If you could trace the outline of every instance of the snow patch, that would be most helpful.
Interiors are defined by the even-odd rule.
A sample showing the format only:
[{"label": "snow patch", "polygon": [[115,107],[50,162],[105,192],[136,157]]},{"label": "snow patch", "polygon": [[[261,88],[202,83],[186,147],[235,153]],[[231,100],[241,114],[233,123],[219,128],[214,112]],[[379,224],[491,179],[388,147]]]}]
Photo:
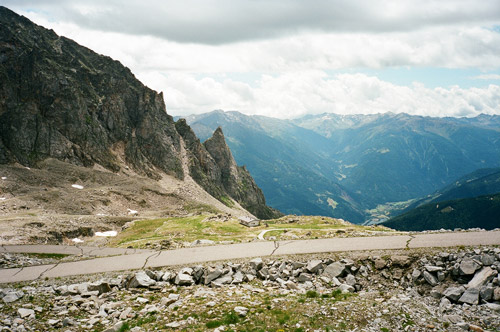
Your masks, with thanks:
[{"label": "snow patch", "polygon": [[74,238],[73,237],[72,242],[77,243],[83,243],[84,241],[78,238]]},{"label": "snow patch", "polygon": [[104,237],[113,237],[117,236],[117,231],[107,231],[105,232],[95,232],[95,236]]},{"label": "snow patch", "polygon": [[4,176],[0,178],[3,180],[7,180],[7,177]]},{"label": "snow patch", "polygon": [[81,189],[80,190],[84,188],[82,185],[74,184],[73,183],[72,187],[77,189]]},{"label": "snow patch", "polygon": [[127,209],[128,215],[138,215],[138,211],[130,209]]}]

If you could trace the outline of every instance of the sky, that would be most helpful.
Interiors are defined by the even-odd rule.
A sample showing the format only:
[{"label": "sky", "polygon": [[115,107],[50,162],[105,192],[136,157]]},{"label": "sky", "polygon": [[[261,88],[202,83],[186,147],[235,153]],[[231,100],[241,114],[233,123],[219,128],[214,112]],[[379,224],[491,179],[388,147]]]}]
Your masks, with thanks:
[{"label": "sky", "polygon": [[403,112],[414,115],[472,117],[482,113],[500,115],[500,0],[312,0],[105,0],[0,0],[0,4],[97,52],[112,57],[131,69],[138,79],[151,88],[163,92],[168,114],[181,116],[209,112],[216,109],[236,110],[249,115],[256,114],[282,118],[294,118],[309,114],[332,113],[349,114],[398,113]]}]

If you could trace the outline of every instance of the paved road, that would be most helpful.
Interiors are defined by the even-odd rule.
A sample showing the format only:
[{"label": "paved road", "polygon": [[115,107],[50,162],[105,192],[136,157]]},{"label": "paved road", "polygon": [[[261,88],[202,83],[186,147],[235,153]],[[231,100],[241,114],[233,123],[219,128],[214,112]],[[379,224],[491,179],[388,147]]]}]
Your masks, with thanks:
[{"label": "paved road", "polygon": [[[469,232],[409,235],[347,238],[269,242],[258,242],[217,246],[199,247],[160,251],[138,251],[108,248],[86,248],[86,253],[105,255],[117,255],[119,256],[103,257],[80,261],[30,267],[0,270],[0,283],[5,283],[34,280],[46,277],[50,278],[95,273],[192,264],[220,260],[276,255],[319,253],[364,250],[393,249],[432,247],[438,247],[492,245],[500,244],[500,231],[490,231],[488,232]],[[55,250],[59,253],[80,254],[81,250],[75,247],[53,246],[5,246],[3,251],[16,252],[35,252]]]}]

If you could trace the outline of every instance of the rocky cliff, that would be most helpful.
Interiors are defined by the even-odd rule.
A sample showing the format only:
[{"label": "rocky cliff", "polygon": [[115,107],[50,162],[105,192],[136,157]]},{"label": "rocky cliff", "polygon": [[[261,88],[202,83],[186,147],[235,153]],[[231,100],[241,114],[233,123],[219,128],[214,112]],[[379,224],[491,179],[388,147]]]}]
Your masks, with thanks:
[{"label": "rocky cliff", "polygon": [[[252,185],[244,188],[249,191],[245,196],[232,189],[240,186],[222,180],[223,174],[235,172],[219,168],[225,165],[217,163],[200,143],[189,127],[181,123],[177,125],[166,111],[163,96],[143,85],[130,70],[111,58],[97,54],[73,41],[35,24],[4,7],[0,7],[0,164],[17,162],[25,166],[36,167],[37,163],[48,158],[54,158],[80,166],[91,166],[98,164],[114,172],[129,168],[139,174],[158,179],[165,173],[181,179],[185,176],[182,166],[183,147],[182,140],[186,141],[187,156],[191,163],[189,170],[193,178],[212,195],[221,200],[231,197],[260,217],[266,217],[258,211],[267,210],[262,193],[248,173]],[[218,140],[221,149],[229,151],[224,140]],[[255,202],[265,205],[256,207]]]}]

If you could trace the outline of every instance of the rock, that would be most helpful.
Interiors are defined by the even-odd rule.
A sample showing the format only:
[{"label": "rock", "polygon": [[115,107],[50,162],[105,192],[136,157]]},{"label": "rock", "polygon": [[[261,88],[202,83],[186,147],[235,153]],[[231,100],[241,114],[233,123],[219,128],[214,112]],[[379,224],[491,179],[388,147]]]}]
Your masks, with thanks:
[{"label": "rock", "polygon": [[124,310],[123,310],[119,316],[120,321],[121,320],[124,320],[130,317],[132,312],[132,308],[130,307],[128,307]]},{"label": "rock", "polygon": [[338,277],[343,275],[345,270],[345,265],[340,262],[334,262],[326,267],[323,272],[322,275],[325,275],[331,278]]},{"label": "rock", "polygon": [[463,320],[462,316],[454,314],[455,315],[445,315],[443,316],[443,320],[444,322],[448,322],[454,324],[456,324],[460,322],[463,322]]},{"label": "rock", "polygon": [[188,267],[186,267],[182,268],[179,272],[179,274],[186,274],[192,276],[194,271],[192,268]]},{"label": "rock", "polygon": [[489,309],[493,311],[500,312],[500,304],[492,303],[488,303],[487,302],[486,307]]},{"label": "rock", "polygon": [[494,287],[484,286],[480,288],[480,290],[479,294],[481,299],[485,301],[488,301],[492,299],[493,297],[493,295]]},{"label": "rock", "polygon": [[177,321],[173,321],[175,322],[171,322],[164,325],[167,327],[172,328],[177,328],[183,325],[179,322]]},{"label": "rock", "polygon": [[306,266],[306,264],[301,262],[293,262],[292,264],[292,268],[295,270]]},{"label": "rock", "polygon": [[22,319],[23,317],[23,319],[32,315],[33,315],[33,318],[35,313],[34,310],[30,309],[23,308],[19,308],[18,310],[18,314],[19,314]]},{"label": "rock", "polygon": [[411,260],[409,256],[399,255],[395,255],[390,257],[393,265],[399,266],[402,267],[406,267],[410,265],[411,264]]},{"label": "rock", "polygon": [[111,291],[111,287],[110,286],[107,282],[103,281],[97,281],[99,282],[90,283],[88,286],[88,290],[91,291],[98,291],[99,296],[100,295]]},{"label": "rock", "polygon": [[194,284],[194,281],[191,275],[183,273],[178,273],[175,279],[174,283],[179,286],[189,286]]},{"label": "rock", "polygon": [[7,303],[11,303],[16,301],[22,297],[22,292],[9,292],[2,298],[3,302]]},{"label": "rock", "polygon": [[312,279],[310,275],[306,273],[301,273],[297,279],[300,282],[304,282],[311,281]]},{"label": "rock", "polygon": [[306,267],[307,270],[311,273],[315,273],[319,271],[322,267],[322,261],[320,260],[311,260]]},{"label": "rock", "polygon": [[479,290],[476,288],[470,288],[466,290],[459,299],[458,302],[463,303],[472,304],[470,305],[478,304],[479,302]]},{"label": "rock", "polygon": [[427,265],[426,265],[425,268],[428,272],[432,273],[435,272],[442,271],[445,269],[442,267]]},{"label": "rock", "polygon": [[469,325],[469,331],[478,332],[484,332],[484,328],[483,330],[481,327],[474,325],[470,324],[472,325]]},{"label": "rock", "polygon": [[219,287],[223,286],[221,285],[230,284],[233,280],[231,274],[228,273],[221,277],[216,279],[211,282],[211,285]]},{"label": "rock", "polygon": [[475,273],[475,271],[479,269],[480,267],[480,265],[475,261],[471,259],[463,259],[459,266],[459,273],[462,275],[471,275]]},{"label": "rock", "polygon": [[148,287],[153,285],[156,284],[155,280],[151,279],[144,271],[140,271],[135,273],[134,277],[129,281],[127,288]]},{"label": "rock", "polygon": [[285,284],[286,287],[291,290],[297,290],[299,289],[297,285],[293,282],[289,280],[290,281],[286,281]]},{"label": "rock", "polygon": [[200,240],[196,240],[191,243],[191,246],[204,245],[211,245],[215,244],[215,242],[211,240],[205,239],[198,239]]},{"label": "rock", "polygon": [[256,259],[252,259],[249,263],[252,268],[257,271],[261,269],[262,268],[264,264],[262,258],[254,258]]},{"label": "rock", "polygon": [[496,301],[500,301],[500,287],[496,287],[494,290],[493,295],[493,300]]},{"label": "rock", "polygon": [[351,274],[349,274],[345,279],[345,283],[351,286],[354,286],[356,283],[357,282],[355,276],[354,276]]},{"label": "rock", "polygon": [[168,282],[172,280],[173,278],[174,280],[174,274],[172,272],[168,271],[166,271],[161,278],[162,281]]},{"label": "rock", "polygon": [[244,282],[245,280],[245,276],[241,271],[237,271],[233,276],[232,284],[240,284]]},{"label": "rock", "polygon": [[414,269],[412,273],[412,277],[413,281],[416,281],[422,274],[420,270],[416,269]]},{"label": "rock", "polygon": [[234,308],[234,310],[239,316],[244,317],[246,316],[249,310],[248,308],[240,306],[238,306]]},{"label": "rock", "polygon": [[473,279],[468,283],[466,287],[469,288],[477,288],[485,284],[489,281],[494,278],[497,273],[498,272],[494,270],[489,267],[485,267],[482,269],[474,275]]},{"label": "rock", "polygon": [[431,286],[435,286],[439,283],[436,277],[432,274],[427,271],[424,271],[423,274],[424,278]]},{"label": "rock", "polygon": [[461,286],[459,287],[450,287],[445,290],[443,295],[447,298],[454,302],[457,302],[465,291],[465,287]]},{"label": "rock", "polygon": [[339,287],[339,289],[340,289],[342,293],[351,293],[355,291],[355,288],[349,285],[345,284],[341,284]]},{"label": "rock", "polygon": [[486,254],[481,256],[481,261],[484,266],[490,266],[494,264],[495,262],[495,256]]},{"label": "rock", "polygon": [[270,274],[269,273],[269,269],[266,267],[264,267],[258,271],[257,272],[257,277],[263,280],[268,278]]},{"label": "rock", "polygon": [[379,257],[374,260],[374,262],[375,268],[380,270],[381,269],[385,268],[387,266],[387,262],[386,260]]},{"label": "rock", "polygon": [[207,271],[206,275],[203,278],[203,282],[206,286],[207,285],[212,281],[216,279],[222,275],[222,271],[219,269],[212,269],[214,270]]}]

